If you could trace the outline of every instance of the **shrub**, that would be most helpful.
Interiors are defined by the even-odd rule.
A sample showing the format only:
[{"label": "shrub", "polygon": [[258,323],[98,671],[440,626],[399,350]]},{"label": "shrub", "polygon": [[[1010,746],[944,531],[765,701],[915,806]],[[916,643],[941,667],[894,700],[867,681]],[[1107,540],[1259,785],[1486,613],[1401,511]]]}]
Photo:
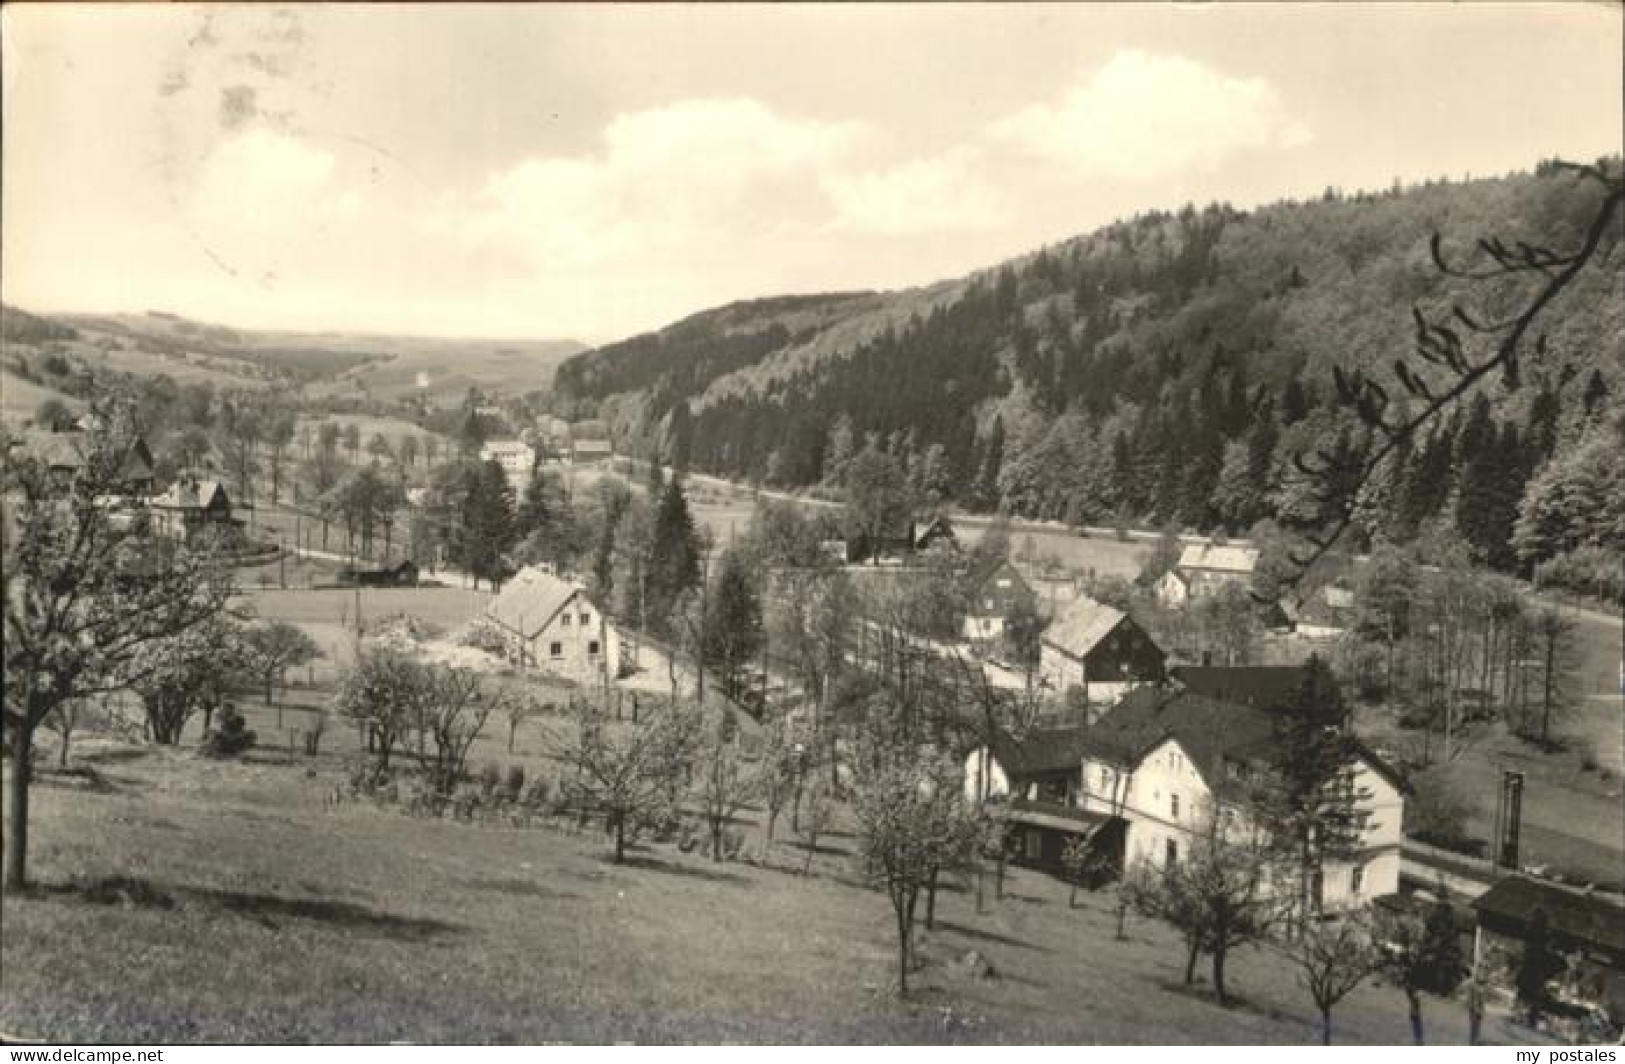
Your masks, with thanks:
[{"label": "shrub", "polygon": [[521,799],[524,804],[535,809],[543,809],[548,807],[551,796],[551,789],[547,779],[541,775],[530,779]]},{"label": "shrub", "polygon": [[744,833],[736,828],[729,828],[724,832],[722,849],[724,859],[730,861],[737,860],[743,848],[745,840]]},{"label": "shrub", "polygon": [[1472,854],[1481,852],[1485,843],[1470,836],[1467,828],[1473,805],[1448,776],[1440,769],[1419,774],[1414,780],[1414,794],[1404,807],[1405,832],[1419,840],[1454,851]]},{"label": "shrub", "polygon": [[233,706],[228,704],[220,710],[216,725],[205,733],[199,751],[206,756],[220,758],[234,757],[252,748],[257,740],[256,732],[247,728],[242,714]]},{"label": "shrub", "polygon": [[506,777],[506,792],[511,800],[518,801],[524,792],[526,777],[523,765],[514,764],[509,767]]},{"label": "shrub", "polygon": [[478,778],[479,794],[483,797],[491,797],[500,785],[502,781],[501,771],[498,765],[493,762],[488,762],[482,768]]}]

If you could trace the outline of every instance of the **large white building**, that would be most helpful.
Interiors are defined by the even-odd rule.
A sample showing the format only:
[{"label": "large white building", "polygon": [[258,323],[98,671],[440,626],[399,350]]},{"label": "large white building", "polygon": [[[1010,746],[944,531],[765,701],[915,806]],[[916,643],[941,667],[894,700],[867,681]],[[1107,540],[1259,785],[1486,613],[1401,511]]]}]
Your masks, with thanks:
[{"label": "large white building", "polygon": [[522,492],[528,485],[533,473],[537,459],[537,452],[528,442],[517,439],[489,440],[481,446],[480,461],[495,461],[502,469],[516,494]]},{"label": "large white building", "polygon": [[[1229,836],[1243,837],[1265,831],[1256,814],[1256,798],[1269,778],[1274,725],[1271,713],[1251,706],[1214,700],[1168,685],[1133,690],[1094,725],[1032,733],[1019,743],[1006,738],[972,752],[965,763],[967,796],[1019,798],[1006,813],[1020,858],[1039,866],[1055,866],[1067,837],[1089,838],[1120,869],[1143,862],[1159,868],[1188,856],[1198,835],[1218,818]],[[1360,747],[1352,762],[1349,783],[1361,824],[1358,845],[1350,855],[1325,862],[1318,871],[1318,902],[1327,909],[1344,908],[1398,891],[1404,798],[1401,781],[1373,754]]]}]

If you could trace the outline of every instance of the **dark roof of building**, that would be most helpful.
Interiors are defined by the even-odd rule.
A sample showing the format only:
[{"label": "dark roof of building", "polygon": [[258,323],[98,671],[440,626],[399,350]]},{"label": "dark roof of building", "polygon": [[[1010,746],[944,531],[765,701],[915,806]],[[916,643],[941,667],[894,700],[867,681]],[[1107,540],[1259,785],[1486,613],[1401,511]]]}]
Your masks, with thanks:
[{"label": "dark roof of building", "polygon": [[1519,875],[1505,877],[1471,903],[1480,914],[1488,913],[1521,924],[1529,924],[1537,910],[1545,910],[1550,930],[1572,940],[1601,947],[1617,953],[1625,953],[1625,906],[1595,894],[1585,894]]},{"label": "dark roof of building", "polygon": [[1303,681],[1304,671],[1301,666],[1204,666],[1181,665],[1171,669],[1172,676],[1194,694],[1221,701],[1237,703],[1260,709],[1273,709],[1290,706],[1296,698]]},{"label": "dark roof of building", "polygon": [[1205,697],[1183,689],[1149,685],[1131,691],[1089,728],[1083,742],[1086,752],[1121,765],[1132,765],[1166,739],[1175,739],[1213,790],[1224,788],[1229,777],[1223,766],[1225,761],[1256,762],[1274,739],[1275,725],[1272,715],[1251,706]]},{"label": "dark roof of building", "polygon": [[215,480],[187,480],[183,479],[170,486],[163,494],[152,498],[149,504],[155,508],[187,511],[206,509],[212,505],[217,498],[229,508],[229,498],[223,485]]},{"label": "dark roof of building", "polygon": [[[78,470],[84,463],[85,457],[94,443],[91,433],[80,430],[60,432],[32,430],[22,434],[22,447],[40,457],[51,469]],[[153,474],[151,452],[141,437],[135,437],[121,458],[120,476],[130,480],[150,479]]]},{"label": "dark roof of building", "polygon": [[1018,739],[1003,730],[996,732],[992,744],[992,755],[1006,773],[1013,777],[1025,777],[1039,774],[1080,769],[1084,750],[1084,725],[1053,728],[1035,728],[1027,731]]}]

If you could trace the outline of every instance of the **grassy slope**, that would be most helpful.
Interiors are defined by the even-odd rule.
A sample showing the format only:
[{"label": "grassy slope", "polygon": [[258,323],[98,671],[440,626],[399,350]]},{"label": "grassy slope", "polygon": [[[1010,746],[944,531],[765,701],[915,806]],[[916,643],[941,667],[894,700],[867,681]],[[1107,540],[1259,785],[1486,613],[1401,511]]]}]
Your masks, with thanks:
[{"label": "grassy slope", "polygon": [[[914,1002],[900,1003],[886,990],[894,964],[888,908],[882,896],[851,883],[850,836],[836,837],[808,880],[784,871],[802,852],[781,842],[767,867],[713,864],[664,846],[638,852],[636,867],[612,866],[600,835],[422,822],[360,804],[327,809],[320,799],[336,769],[329,759],[309,767],[262,754],[249,764],[204,762],[186,753],[104,745],[83,755],[106,784],[102,794],[48,779],[36,790],[33,871],[45,888],[37,897],[5,897],[0,948],[0,1027],[12,1035],[96,1040],[733,1041],[933,1041],[945,1039],[944,1006],[972,1023],[951,1036],[971,1039],[1082,1042],[1307,1042],[1314,1038],[1310,1009],[1277,957],[1248,949],[1233,962],[1232,983],[1246,1003],[1228,1011],[1178,987],[1179,950],[1164,928],[1133,921],[1129,942],[1113,941],[1108,899],[1089,897],[1069,912],[1064,889],[1044,876],[1014,871],[1006,897],[978,916],[971,893],[944,895]],[[1339,1030],[1348,1041],[1396,1043],[1407,1039],[1401,996],[1390,988],[1361,989],[1338,1013]],[[1465,1029],[1459,1008],[1433,1003],[1429,1008],[1434,1040],[1460,1043]],[[971,982],[943,963],[973,948],[989,958],[999,977]],[[1519,1035],[1492,1021],[1492,1038]]]},{"label": "grassy slope", "polygon": [[8,372],[0,372],[0,417],[4,417],[8,424],[15,426],[32,419],[39,405],[47,399],[56,399],[64,403],[69,409],[78,410],[84,405],[82,401],[68,396],[54,389],[39,385]]}]

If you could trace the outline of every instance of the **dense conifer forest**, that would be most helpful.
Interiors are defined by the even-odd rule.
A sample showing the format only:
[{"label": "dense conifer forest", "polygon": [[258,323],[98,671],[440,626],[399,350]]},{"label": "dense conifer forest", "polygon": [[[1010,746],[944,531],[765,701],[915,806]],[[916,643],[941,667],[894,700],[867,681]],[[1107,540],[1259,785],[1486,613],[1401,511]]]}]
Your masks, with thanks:
[{"label": "dense conifer forest", "polygon": [[[851,457],[872,446],[903,465],[921,503],[1083,523],[1149,523],[1239,535],[1263,521],[1288,521],[1308,503],[1292,457],[1314,448],[1351,454],[1368,445],[1364,426],[1337,402],[1333,367],[1384,373],[1414,350],[1413,310],[1437,317],[1460,303],[1485,322],[1513,312],[1527,296],[1528,279],[1464,280],[1444,275],[1429,250],[1435,233],[1451,257],[1470,259],[1481,237],[1563,248],[1578,241],[1602,197],[1598,185],[1544,163],[1534,173],[1284,202],[1246,213],[1221,205],[1144,214],[947,285],[891,295],[813,296],[734,305],[580,356],[560,369],[557,386],[567,398],[600,404],[626,447],[711,473],[787,488],[840,485]],[[1443,423],[1397,455],[1364,499],[1352,546],[1412,540],[1428,526],[1455,530],[1485,565],[1525,573],[1538,564],[1588,565],[1588,552],[1617,548],[1625,526],[1617,422],[1625,388],[1621,344],[1625,297],[1618,247],[1610,245],[1541,320],[1547,341],[1525,359],[1519,387],[1489,381]]]}]

